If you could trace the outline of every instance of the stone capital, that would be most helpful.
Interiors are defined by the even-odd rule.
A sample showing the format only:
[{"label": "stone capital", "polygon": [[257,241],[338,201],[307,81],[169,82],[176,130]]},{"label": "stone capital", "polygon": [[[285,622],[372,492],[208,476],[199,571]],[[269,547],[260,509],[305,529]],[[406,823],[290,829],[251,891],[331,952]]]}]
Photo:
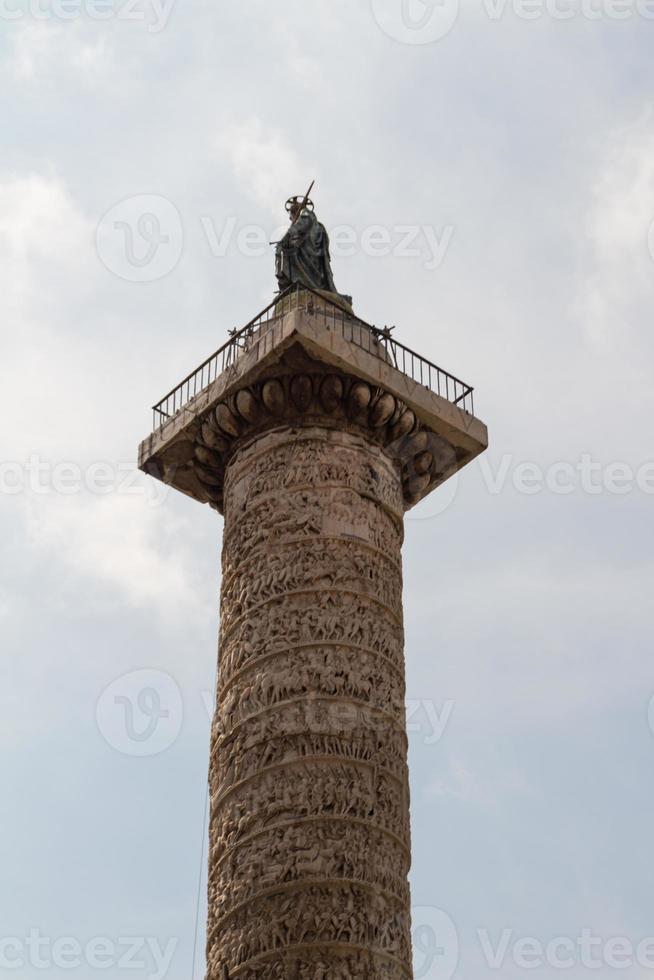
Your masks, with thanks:
[{"label": "stone capital", "polygon": [[401,470],[404,507],[406,511],[487,448],[487,430],[480,420],[399,369],[377,336],[358,320],[329,320],[321,310],[295,309],[256,330],[231,365],[140,445],[139,467],[149,474],[222,512],[226,469],[235,451],[267,431],[282,427],[313,425],[359,434],[382,447],[387,456]]}]

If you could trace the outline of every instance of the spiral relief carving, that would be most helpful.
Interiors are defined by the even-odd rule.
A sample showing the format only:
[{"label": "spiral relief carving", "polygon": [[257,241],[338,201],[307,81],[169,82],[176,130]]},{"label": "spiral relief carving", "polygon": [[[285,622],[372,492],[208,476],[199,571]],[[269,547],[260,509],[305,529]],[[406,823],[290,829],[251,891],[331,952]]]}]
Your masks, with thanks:
[{"label": "spiral relief carving", "polygon": [[[416,422],[392,396],[334,375],[297,374],[274,378],[238,394],[205,424],[196,451],[196,467],[211,491],[210,476],[220,471],[225,515],[218,704],[212,731],[208,957],[208,980],[223,980],[227,968],[231,980],[411,980],[411,964],[408,874],[410,862],[409,802],[405,735],[401,554],[406,486],[401,462],[385,452],[389,438],[416,438]],[[317,417],[316,398],[323,413],[341,413],[348,425],[330,425]]]}]

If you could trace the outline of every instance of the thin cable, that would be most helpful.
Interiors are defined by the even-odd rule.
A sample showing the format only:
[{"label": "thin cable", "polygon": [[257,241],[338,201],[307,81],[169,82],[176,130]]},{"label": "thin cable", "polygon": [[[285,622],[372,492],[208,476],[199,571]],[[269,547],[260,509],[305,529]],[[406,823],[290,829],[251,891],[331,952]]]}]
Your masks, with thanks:
[{"label": "thin cable", "polygon": [[197,891],[193,955],[191,980],[195,980],[196,960],[197,955],[198,935],[201,895],[201,888],[204,869],[204,861],[205,841],[207,832],[208,818],[209,788],[209,782],[207,779],[207,783],[203,816],[203,822],[199,871]]},{"label": "thin cable", "polygon": [[[209,801],[210,785],[208,777],[207,779],[203,816],[203,822],[199,870],[196,903],[196,911],[193,954],[191,980],[195,980],[195,975],[197,955],[198,935],[201,895],[201,888],[205,862],[204,863],[205,842],[208,831]],[[213,685],[214,699],[212,706],[211,720],[213,724],[213,715],[215,711],[216,701],[218,666],[216,666]]]}]

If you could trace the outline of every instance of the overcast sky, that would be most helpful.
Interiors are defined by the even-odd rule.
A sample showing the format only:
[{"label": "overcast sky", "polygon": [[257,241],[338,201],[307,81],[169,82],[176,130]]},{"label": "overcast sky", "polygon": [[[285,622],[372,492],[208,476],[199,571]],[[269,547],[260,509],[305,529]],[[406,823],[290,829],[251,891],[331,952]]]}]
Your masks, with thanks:
[{"label": "overcast sky", "polygon": [[2,526],[0,730],[2,734],[0,976],[198,979],[203,976],[204,883],[197,931],[196,906],[204,821],[210,697],[215,671],[222,520],[213,512],[135,473],[136,445],[150,432],[152,404],[273,298],[272,240],[285,221],[284,201],[316,179],[316,210],[333,234],[335,283],[369,322],[397,325],[396,337],[475,386],[477,414],[489,425],[490,451],[408,515],[404,550],[417,978],[470,980],[543,976],[647,978],[654,967],[651,915],[654,730],[652,624],[654,467],[652,298],[654,294],[654,3],[632,0],[442,0],[243,0],[239,3],[132,0],[0,0],[0,262],[2,270]]}]

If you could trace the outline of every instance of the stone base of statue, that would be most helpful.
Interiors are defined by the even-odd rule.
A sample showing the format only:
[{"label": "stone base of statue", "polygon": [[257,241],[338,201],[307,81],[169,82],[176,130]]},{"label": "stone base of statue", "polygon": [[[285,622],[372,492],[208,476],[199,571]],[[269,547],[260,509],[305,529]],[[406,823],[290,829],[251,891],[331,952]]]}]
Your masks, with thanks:
[{"label": "stone base of statue", "polygon": [[352,304],[352,296],[326,290],[304,289],[302,285],[298,285],[281,299],[275,309],[277,315],[284,314],[294,309],[321,309],[328,313],[334,312],[334,308],[352,316],[355,316]]}]

